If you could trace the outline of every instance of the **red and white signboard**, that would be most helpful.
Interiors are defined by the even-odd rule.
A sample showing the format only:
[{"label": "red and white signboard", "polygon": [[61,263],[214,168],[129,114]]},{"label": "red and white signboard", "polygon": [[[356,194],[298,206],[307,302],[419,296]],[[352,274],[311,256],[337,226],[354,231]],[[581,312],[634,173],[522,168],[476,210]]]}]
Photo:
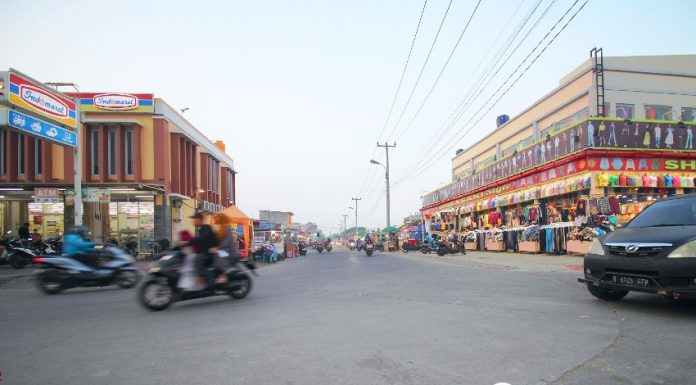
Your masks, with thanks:
[{"label": "red and white signboard", "polygon": [[52,188],[34,188],[34,201],[37,203],[59,203],[60,199],[58,189]]},{"label": "red and white signboard", "polygon": [[139,105],[139,101],[137,97],[129,94],[109,93],[105,93],[103,94],[95,95],[93,98],[93,105],[99,109],[110,110],[125,110],[136,109]]}]

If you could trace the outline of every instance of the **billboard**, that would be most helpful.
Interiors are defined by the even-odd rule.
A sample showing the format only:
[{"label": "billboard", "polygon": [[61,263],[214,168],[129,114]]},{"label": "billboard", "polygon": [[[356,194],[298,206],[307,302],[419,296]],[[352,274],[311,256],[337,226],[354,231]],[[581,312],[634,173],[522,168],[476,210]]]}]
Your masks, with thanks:
[{"label": "billboard", "polygon": [[46,118],[52,122],[65,125],[72,128],[76,128],[77,123],[76,116],[76,105],[70,98],[63,94],[47,87],[23,74],[11,69],[7,74],[6,78],[9,85],[7,92],[4,96],[6,103],[20,108],[24,111],[34,113]]},{"label": "billboard", "polygon": [[[21,113],[14,110],[7,110],[7,120],[6,124],[27,134],[65,146],[77,147],[77,136],[74,132],[44,121],[33,117],[27,114]],[[0,125],[2,125],[4,119],[0,119]]]},{"label": "billboard", "polygon": [[117,113],[121,112],[134,113],[154,113],[154,94],[130,93],[123,93],[103,92],[101,93],[68,93],[68,95],[76,97],[80,99],[80,103],[81,111],[86,112]]}]

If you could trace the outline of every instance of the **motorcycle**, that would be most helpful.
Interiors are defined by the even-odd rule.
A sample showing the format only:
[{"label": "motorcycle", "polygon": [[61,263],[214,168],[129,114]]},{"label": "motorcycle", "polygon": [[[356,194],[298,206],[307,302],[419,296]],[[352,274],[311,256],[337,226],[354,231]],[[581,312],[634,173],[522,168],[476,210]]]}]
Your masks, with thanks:
[{"label": "motorcycle", "polygon": [[416,239],[410,238],[408,239],[402,243],[402,250],[405,254],[409,251],[419,251],[421,248],[420,242]]},{"label": "motorcycle", "polygon": [[332,242],[328,242],[325,244],[325,248],[327,252],[331,252],[332,250],[333,244]]},{"label": "motorcycle", "polygon": [[300,243],[298,246],[299,254],[301,256],[305,256],[307,253],[306,245],[304,243]]},{"label": "motorcycle", "polygon": [[119,247],[123,250],[130,255],[135,258],[138,256],[138,244],[136,238],[132,236],[127,237],[129,238],[124,239],[119,243],[118,239],[113,238],[109,240],[108,246],[113,247]]},{"label": "motorcycle", "polygon": [[365,245],[365,249],[367,256],[372,256],[375,250],[375,245],[372,243],[370,243]]},{"label": "motorcycle", "polygon": [[16,269],[22,269],[29,265],[37,255],[31,248],[27,247],[24,242],[18,238],[14,238],[6,241],[4,247],[6,254],[7,252],[6,258],[9,264]]},{"label": "motorcycle", "polygon": [[356,250],[356,242],[352,240],[348,242],[348,247],[350,251],[352,251]]},{"label": "motorcycle", "polygon": [[122,288],[131,288],[135,286],[138,280],[138,273],[133,257],[123,252],[120,248],[109,247],[94,251],[96,266],[88,265],[74,258],[68,257],[33,257],[33,262],[43,265],[37,276],[37,284],[39,289],[48,294],[56,294],[63,290],[76,287],[94,287],[116,285]]},{"label": "motorcycle", "polygon": [[320,253],[322,253],[324,249],[324,247],[322,243],[317,243],[316,248],[316,250]]},{"label": "motorcycle", "polygon": [[[140,303],[147,308],[154,311],[164,310],[175,302],[202,298],[220,295],[228,295],[235,299],[241,299],[247,296],[252,288],[252,280],[250,274],[238,267],[231,269],[227,272],[227,282],[221,283],[214,283],[202,290],[190,291],[183,291],[178,286],[178,282],[181,276],[179,270],[183,263],[184,255],[181,251],[174,250],[161,258],[148,271],[149,276],[140,289],[138,296]],[[255,274],[255,265],[247,261],[246,267]]]},{"label": "motorcycle", "polygon": [[457,239],[450,239],[448,240],[442,240],[438,243],[438,247],[436,252],[438,256],[443,256],[447,254],[454,254],[461,253],[466,256],[466,251],[464,246],[462,242]]}]

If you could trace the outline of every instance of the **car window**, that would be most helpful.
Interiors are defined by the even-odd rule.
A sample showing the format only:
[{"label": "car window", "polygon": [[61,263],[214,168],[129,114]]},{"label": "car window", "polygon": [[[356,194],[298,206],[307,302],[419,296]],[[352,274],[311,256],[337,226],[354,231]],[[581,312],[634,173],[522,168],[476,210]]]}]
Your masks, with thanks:
[{"label": "car window", "polygon": [[640,227],[669,226],[692,225],[696,225],[696,197],[691,198],[659,201],[648,207],[631,221],[626,227]]}]

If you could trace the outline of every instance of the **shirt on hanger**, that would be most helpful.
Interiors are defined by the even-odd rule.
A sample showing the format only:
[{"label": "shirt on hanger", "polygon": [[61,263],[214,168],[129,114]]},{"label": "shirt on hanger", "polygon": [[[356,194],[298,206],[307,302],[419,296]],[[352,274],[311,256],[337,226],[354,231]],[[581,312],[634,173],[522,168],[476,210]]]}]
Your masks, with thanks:
[{"label": "shirt on hanger", "polygon": [[610,186],[609,185],[609,176],[605,174],[600,174],[598,177],[598,185],[602,187]]},{"label": "shirt on hanger", "polygon": [[669,175],[665,175],[664,177],[665,183],[665,187],[673,187],[673,177]]},{"label": "shirt on hanger", "polygon": [[649,187],[650,185],[650,176],[646,175],[643,175],[642,178],[642,185],[645,187]]},{"label": "shirt on hanger", "polygon": [[622,186],[627,186],[629,185],[628,180],[628,176],[624,174],[621,174],[619,177],[619,185]]},{"label": "shirt on hanger", "polygon": [[611,175],[609,178],[609,185],[613,187],[615,187],[619,185],[619,177],[615,175]]}]

